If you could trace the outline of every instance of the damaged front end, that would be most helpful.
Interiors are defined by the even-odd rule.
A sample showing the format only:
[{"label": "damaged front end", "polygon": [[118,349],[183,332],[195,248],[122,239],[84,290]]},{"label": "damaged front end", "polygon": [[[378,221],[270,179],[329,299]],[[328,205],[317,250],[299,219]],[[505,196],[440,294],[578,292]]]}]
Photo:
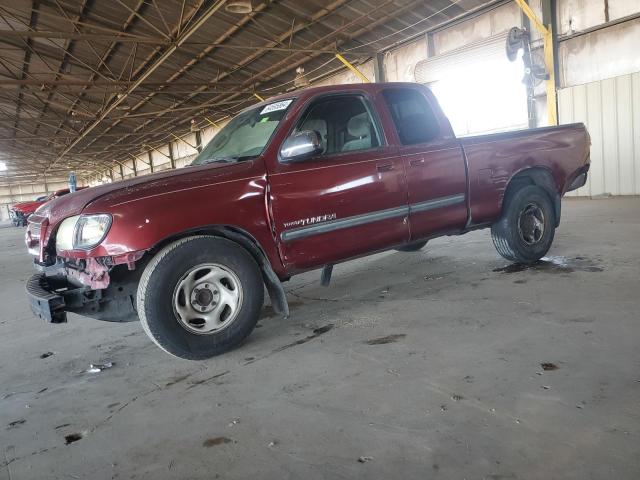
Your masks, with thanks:
[{"label": "damaged front end", "polygon": [[26,288],[31,308],[35,315],[49,323],[63,323],[67,321],[67,311],[96,319],[113,322],[125,322],[138,320],[135,303],[138,282],[143,269],[140,264],[144,251],[115,256],[76,258],[66,258],[57,255],[53,236],[49,230],[48,220],[36,218],[29,223],[25,239],[30,253],[36,256],[34,263],[38,272],[28,280]]}]

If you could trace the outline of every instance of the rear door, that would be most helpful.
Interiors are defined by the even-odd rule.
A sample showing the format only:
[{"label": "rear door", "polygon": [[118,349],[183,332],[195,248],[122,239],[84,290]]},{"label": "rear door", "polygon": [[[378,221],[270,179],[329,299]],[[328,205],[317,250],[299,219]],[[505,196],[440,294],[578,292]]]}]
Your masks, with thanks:
[{"label": "rear door", "polygon": [[396,148],[387,144],[377,115],[373,108],[374,103],[367,93],[326,94],[311,99],[300,115],[291,134],[304,130],[316,130],[322,138],[323,153],[308,159],[292,163],[279,161],[269,176],[271,209],[280,246],[280,252],[286,267],[292,271],[308,269],[346,259],[406,242],[409,234],[407,221],[406,184],[402,161]]},{"label": "rear door", "polygon": [[426,94],[421,88],[401,87],[394,87],[383,90],[383,97],[395,126],[408,181],[408,195],[410,232],[411,241],[416,241],[440,233],[459,230],[465,226],[467,219],[467,204],[466,200],[467,182],[466,166],[462,147],[452,133],[447,121],[438,121],[439,116],[444,119],[434,99]]}]

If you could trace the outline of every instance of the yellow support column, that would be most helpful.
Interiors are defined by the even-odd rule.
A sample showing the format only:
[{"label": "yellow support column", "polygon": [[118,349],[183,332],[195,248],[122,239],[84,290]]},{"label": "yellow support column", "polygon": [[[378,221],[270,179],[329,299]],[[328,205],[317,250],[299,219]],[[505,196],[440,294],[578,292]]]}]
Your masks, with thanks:
[{"label": "yellow support column", "polygon": [[340,61],[359,78],[364,83],[370,83],[370,80],[352,64],[341,55],[337,53],[336,52],[335,57]]},{"label": "yellow support column", "polygon": [[550,78],[546,82],[548,123],[551,125],[558,125],[557,114],[555,77],[555,62],[553,48],[553,43],[551,26],[545,26],[539,19],[530,7],[525,0],[515,0],[525,14],[540,33],[543,39],[545,66]]}]

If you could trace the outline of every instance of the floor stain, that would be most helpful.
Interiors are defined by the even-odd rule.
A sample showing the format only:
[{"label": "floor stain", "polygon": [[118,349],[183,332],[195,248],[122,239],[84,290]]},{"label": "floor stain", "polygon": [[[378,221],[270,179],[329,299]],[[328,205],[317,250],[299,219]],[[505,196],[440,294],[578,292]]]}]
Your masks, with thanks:
[{"label": "floor stain", "polygon": [[61,429],[67,427],[71,425],[70,423],[64,423],[66,424],[62,424],[55,427],[54,429]]},{"label": "floor stain", "polygon": [[191,376],[197,372],[192,372],[187,374],[175,377],[167,383],[166,382],[165,387],[169,387],[181,382],[187,379]]},{"label": "floor stain", "polygon": [[364,343],[371,345],[380,345],[385,344],[394,343],[403,338],[406,337],[406,334],[394,334],[369,340]]},{"label": "floor stain", "polygon": [[591,272],[601,272],[605,270],[601,267],[594,265],[593,262],[585,257],[579,256],[570,258],[559,256],[549,256],[543,258],[535,263],[530,265],[515,263],[493,269],[494,272],[505,273],[517,273],[525,271],[545,272],[554,273],[572,273],[576,271]]},{"label": "floor stain", "polygon": [[[191,382],[191,383],[187,389],[190,389],[195,387],[201,385],[205,384],[211,381],[224,376],[231,372],[229,371],[224,371],[224,372],[214,375],[204,379]],[[218,381],[214,383],[218,384]]]},{"label": "floor stain", "polygon": [[235,442],[231,439],[227,437],[213,437],[215,438],[210,438],[204,441],[203,443],[203,447],[210,448],[212,447],[230,443],[234,443]]},{"label": "floor stain", "polygon": [[568,321],[572,323],[594,323],[596,319],[592,318],[584,317],[579,317],[577,318],[569,319]]},{"label": "floor stain", "polygon": [[38,357],[41,359],[45,359],[49,357],[54,355],[54,352],[49,352],[51,351],[43,353]]},{"label": "floor stain", "polygon": [[[276,313],[272,305],[268,305],[264,306],[261,312],[260,317],[261,319],[266,318],[273,317],[280,314]],[[288,304],[290,309],[303,305],[303,302],[297,301],[289,301]]]},{"label": "floor stain", "polygon": [[333,324],[327,324],[327,325],[314,329],[313,332],[314,335],[320,335],[325,333],[329,331],[333,328]]},{"label": "floor stain", "polygon": [[26,421],[25,419],[18,419],[20,420],[16,420],[9,423],[7,428],[10,429],[16,428],[21,425],[22,425],[27,422]]},{"label": "floor stain", "polygon": [[544,362],[540,364],[540,365],[544,371],[551,371],[558,370],[559,368],[556,364],[549,362]]},{"label": "floor stain", "polygon": [[313,330],[312,335],[309,335],[301,339],[286,345],[277,348],[273,350],[273,353],[280,352],[289,348],[306,343],[310,341],[331,330],[335,326],[332,324],[328,324],[321,327],[317,328]]},{"label": "floor stain", "polygon": [[65,444],[68,445],[77,441],[81,440],[83,437],[82,433],[73,433],[65,436]]},{"label": "floor stain", "polygon": [[311,386],[311,384],[309,383],[304,382],[300,383],[295,383],[283,386],[281,390],[289,394],[292,394],[298,391],[303,390]]}]

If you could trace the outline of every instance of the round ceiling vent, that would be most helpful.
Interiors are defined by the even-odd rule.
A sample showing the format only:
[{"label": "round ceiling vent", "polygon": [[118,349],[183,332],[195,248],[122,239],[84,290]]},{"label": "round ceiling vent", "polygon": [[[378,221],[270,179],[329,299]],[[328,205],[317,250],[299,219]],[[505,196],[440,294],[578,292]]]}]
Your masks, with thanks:
[{"label": "round ceiling vent", "polygon": [[225,6],[225,10],[228,12],[238,14],[247,14],[252,12],[252,5],[251,0],[228,0]]}]

